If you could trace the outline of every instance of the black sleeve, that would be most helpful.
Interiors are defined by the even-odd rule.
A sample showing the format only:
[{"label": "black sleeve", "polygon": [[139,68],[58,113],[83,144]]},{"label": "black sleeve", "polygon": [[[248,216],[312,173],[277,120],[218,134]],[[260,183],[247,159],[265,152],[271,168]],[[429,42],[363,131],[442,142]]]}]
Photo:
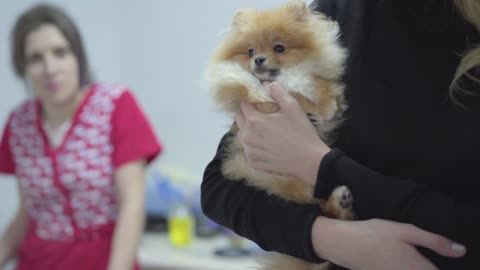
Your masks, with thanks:
[{"label": "black sleeve", "polygon": [[201,203],[203,211],[209,218],[223,226],[231,229],[236,233],[257,243],[262,249],[286,254],[312,262],[321,262],[314,252],[311,241],[311,229],[313,222],[320,214],[320,209],[318,205],[303,205],[290,203],[239,181],[232,181],[224,177],[221,172],[222,160],[221,158],[224,154],[224,142],[230,134],[226,134],[222,140],[214,158],[206,168],[201,186]]},{"label": "black sleeve", "polygon": [[453,264],[451,268],[444,269],[471,269],[474,265],[476,269],[480,269],[480,226],[480,204],[469,205],[458,203],[455,199],[424,184],[420,184],[410,179],[399,179],[382,175],[365,167],[346,156],[341,150],[333,149],[324,158],[319,167],[315,196],[319,198],[329,194],[337,185],[347,185],[352,192],[354,199],[354,209],[360,219],[380,218],[412,224],[424,229],[444,236],[467,246],[467,256],[461,259],[451,260],[430,254],[430,258],[435,261],[444,260],[439,265]]},{"label": "black sleeve", "polygon": [[360,67],[359,65],[363,60],[363,52],[366,45],[365,41],[369,39],[368,35],[370,26],[371,12],[381,0],[315,0],[310,4],[310,9],[324,14],[330,19],[338,23],[340,30],[340,34],[339,39],[342,46],[348,50],[347,68],[343,78],[346,83],[350,79],[350,74],[354,74]]}]

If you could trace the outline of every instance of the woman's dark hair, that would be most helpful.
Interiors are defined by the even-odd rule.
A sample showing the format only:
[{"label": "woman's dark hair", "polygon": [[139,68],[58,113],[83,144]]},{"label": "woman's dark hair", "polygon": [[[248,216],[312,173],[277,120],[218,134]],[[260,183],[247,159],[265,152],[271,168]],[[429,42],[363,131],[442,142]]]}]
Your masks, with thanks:
[{"label": "woman's dark hair", "polygon": [[79,80],[81,86],[91,83],[90,72],[86,55],[80,34],[74,22],[65,11],[58,7],[48,4],[38,4],[21,14],[17,20],[12,31],[11,36],[12,61],[15,72],[19,77],[23,78],[25,74],[26,60],[25,50],[26,44],[26,39],[29,33],[35,30],[39,27],[45,24],[51,24],[58,28],[59,30],[69,42],[72,51],[78,60],[79,66]]}]

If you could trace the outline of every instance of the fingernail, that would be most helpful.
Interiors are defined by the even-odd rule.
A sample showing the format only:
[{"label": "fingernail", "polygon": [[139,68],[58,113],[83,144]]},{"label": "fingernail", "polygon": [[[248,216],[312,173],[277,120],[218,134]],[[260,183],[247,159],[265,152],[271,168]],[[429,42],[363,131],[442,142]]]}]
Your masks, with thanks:
[{"label": "fingernail", "polygon": [[457,243],[453,243],[451,246],[452,251],[459,253],[461,253],[465,252],[466,249],[465,246],[462,245]]}]

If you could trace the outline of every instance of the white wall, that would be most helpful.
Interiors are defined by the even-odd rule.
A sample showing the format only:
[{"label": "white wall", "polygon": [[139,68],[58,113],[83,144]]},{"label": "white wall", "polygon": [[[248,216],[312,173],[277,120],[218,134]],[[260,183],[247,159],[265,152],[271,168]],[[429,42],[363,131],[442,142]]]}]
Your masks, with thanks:
[{"label": "white wall", "polygon": [[[228,28],[231,17],[238,8],[247,7],[269,7],[281,4],[285,0],[204,0],[176,1],[154,0],[86,0],[78,1],[56,0],[51,2],[60,4],[72,15],[82,32],[93,73],[98,81],[122,83],[132,88],[151,121],[166,150],[157,163],[171,164],[183,168],[193,174],[200,183],[204,167],[213,156],[220,138],[226,132],[231,121],[225,116],[214,110],[209,98],[201,87],[202,72],[208,58],[218,41],[222,32]],[[0,125],[3,126],[10,110],[27,95],[22,84],[13,74],[10,63],[9,46],[9,33],[17,15],[38,0],[0,0]],[[17,207],[15,183],[10,177],[0,176],[0,230],[1,232]]]}]

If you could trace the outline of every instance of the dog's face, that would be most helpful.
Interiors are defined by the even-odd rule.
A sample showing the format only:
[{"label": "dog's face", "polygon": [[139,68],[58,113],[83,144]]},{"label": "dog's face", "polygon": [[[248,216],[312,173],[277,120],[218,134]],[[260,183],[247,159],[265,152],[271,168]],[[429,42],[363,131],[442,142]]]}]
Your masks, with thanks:
[{"label": "dog's face", "polygon": [[276,44],[268,44],[265,46],[253,46],[248,49],[249,64],[249,68],[252,74],[256,77],[261,81],[274,81],[276,76],[280,73],[281,67],[281,60],[282,54],[286,54],[286,46],[280,43]]},{"label": "dog's face", "polygon": [[238,63],[262,82],[267,81],[274,81],[277,76],[281,73],[283,69],[295,66],[307,59],[313,54],[318,52],[318,46],[313,37],[307,16],[309,16],[309,12],[305,4],[300,1],[291,1],[288,4],[274,10],[262,11],[250,9],[240,10],[234,17],[231,32],[229,36],[225,41],[221,57]]}]

